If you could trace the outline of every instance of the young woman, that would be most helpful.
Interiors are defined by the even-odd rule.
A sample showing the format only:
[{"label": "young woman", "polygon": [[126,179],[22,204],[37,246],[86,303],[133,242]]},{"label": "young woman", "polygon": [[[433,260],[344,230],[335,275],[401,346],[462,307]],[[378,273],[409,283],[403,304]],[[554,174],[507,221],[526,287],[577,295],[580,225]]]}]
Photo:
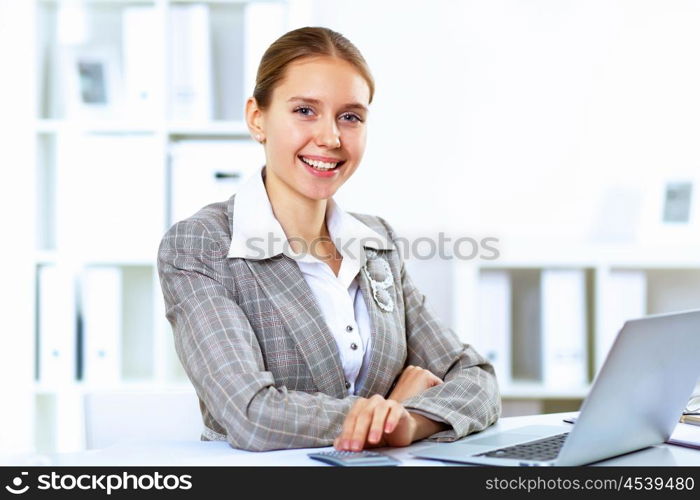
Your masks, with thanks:
[{"label": "young woman", "polygon": [[158,257],[160,279],[178,355],[198,394],[205,427],[203,440],[226,440],[236,448],[255,450],[327,446],[353,451],[376,446],[405,446],[418,439],[454,440],[493,424],[500,414],[500,401],[493,367],[470,346],[461,344],[453,332],[439,324],[406,272],[391,227],[380,217],[346,213],[333,201],[333,195],[354,173],[363,158],[374,82],[361,54],[344,36],[325,28],[303,28],[286,33],[269,47],[260,62],[253,96],[246,103],[246,121],[253,137],[264,146],[266,165],[227,201],[208,205],[191,217],[174,225],[162,239]]}]

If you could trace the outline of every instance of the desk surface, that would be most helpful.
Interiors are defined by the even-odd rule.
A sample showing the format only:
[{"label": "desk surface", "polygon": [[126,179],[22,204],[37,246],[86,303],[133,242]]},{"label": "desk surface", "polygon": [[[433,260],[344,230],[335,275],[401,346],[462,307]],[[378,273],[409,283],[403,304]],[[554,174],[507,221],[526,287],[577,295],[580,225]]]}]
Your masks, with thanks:
[{"label": "desk surface", "polygon": [[[234,449],[225,442],[183,441],[167,442],[132,441],[122,443],[102,449],[73,453],[46,455],[31,455],[0,458],[0,462],[9,465],[107,466],[118,465],[151,466],[180,466],[184,465],[205,466],[325,466],[325,464],[309,459],[306,453],[333,448],[298,449],[267,452],[250,452]],[[700,466],[700,450],[666,444],[662,444],[595,464],[615,466],[647,466],[651,465],[682,466]],[[498,423],[479,434],[481,438],[492,433],[528,425],[570,425],[562,423],[562,418],[576,413],[559,413],[533,416],[502,418]],[[441,466],[448,465],[441,462],[414,458],[410,453],[435,443],[423,441],[404,448],[386,448],[381,450],[402,461],[404,466]]]}]

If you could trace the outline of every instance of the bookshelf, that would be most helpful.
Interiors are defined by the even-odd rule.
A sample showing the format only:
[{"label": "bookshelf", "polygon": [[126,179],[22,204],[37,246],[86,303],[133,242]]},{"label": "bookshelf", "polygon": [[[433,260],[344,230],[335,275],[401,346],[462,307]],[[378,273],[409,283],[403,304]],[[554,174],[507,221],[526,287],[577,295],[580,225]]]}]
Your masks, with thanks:
[{"label": "bookshelf", "polygon": [[[493,261],[459,261],[449,264],[454,274],[451,314],[452,325],[465,342],[481,343],[483,352],[493,359],[501,360],[506,365],[500,369],[508,373],[501,385],[505,416],[520,414],[578,410],[589,389],[614,338],[626,319],[700,307],[700,249],[691,246],[623,247],[580,245],[568,252],[566,248],[544,245],[539,250],[527,244],[520,245],[511,241],[503,257]],[[546,322],[542,317],[546,301],[554,301],[560,321],[557,335],[576,331],[581,359],[565,365],[560,376],[566,378],[571,365],[580,362],[585,374],[583,383],[558,384],[553,386],[544,380],[542,370],[545,364]],[[484,306],[484,277],[492,274],[503,276],[507,287],[498,298],[507,297],[508,301],[500,305],[511,320],[508,325],[490,329],[490,335],[505,338],[484,343],[479,330],[485,328],[479,319],[479,308]],[[581,277],[575,284],[580,289],[576,297],[582,307],[566,329],[567,302],[565,293],[546,297],[541,284],[544,274],[558,271]],[[539,296],[529,316],[521,311],[532,304],[533,295]],[[536,359],[534,374],[527,363],[528,357]],[[700,378],[694,392],[700,393]],[[529,324],[529,330],[522,325],[526,320]]]},{"label": "bookshelf", "polygon": [[[243,119],[243,104],[251,91],[255,71],[263,50],[289,27],[289,13],[295,2],[283,0],[85,0],[33,0],[23,7],[31,25],[36,57],[31,73],[34,94],[32,131],[34,147],[34,249],[31,281],[34,285],[34,382],[28,387],[33,396],[30,441],[23,446],[42,452],[79,450],[84,446],[84,396],[94,391],[141,392],[192,391],[176,354],[166,318],[155,261],[159,239],[172,222],[180,201],[173,196],[174,152],[191,144],[232,145],[250,151],[254,146]],[[196,207],[224,198],[211,195],[236,186],[205,188],[206,201],[187,200]],[[75,363],[60,358],[72,349]]]}]

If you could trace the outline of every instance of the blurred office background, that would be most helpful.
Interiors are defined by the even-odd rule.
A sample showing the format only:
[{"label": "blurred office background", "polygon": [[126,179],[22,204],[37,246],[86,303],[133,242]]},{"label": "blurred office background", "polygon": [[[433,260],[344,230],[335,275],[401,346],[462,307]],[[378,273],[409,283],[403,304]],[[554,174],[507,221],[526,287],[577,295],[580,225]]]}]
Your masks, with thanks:
[{"label": "blurred office background", "polygon": [[[619,328],[627,318],[700,306],[700,92],[700,3],[692,0],[478,0],[471,1],[279,0],[0,0],[0,109],[2,248],[0,363],[0,453],[70,451],[106,445],[120,438],[147,436],[198,438],[197,401],[178,361],[164,312],[155,264],[158,241],[169,226],[208,203],[225,199],[264,161],[261,147],[250,139],[243,120],[243,104],[252,91],[256,68],[264,49],[286,30],[320,24],[344,33],[364,53],[378,85],[368,124],[368,146],[362,166],[337,197],[346,210],[377,214],[387,219],[401,236],[414,243],[407,266],[440,319],[491,359],[499,372],[506,416],[578,409]],[[447,259],[431,251],[441,232],[446,245]],[[478,244],[488,237],[498,256]]]}]

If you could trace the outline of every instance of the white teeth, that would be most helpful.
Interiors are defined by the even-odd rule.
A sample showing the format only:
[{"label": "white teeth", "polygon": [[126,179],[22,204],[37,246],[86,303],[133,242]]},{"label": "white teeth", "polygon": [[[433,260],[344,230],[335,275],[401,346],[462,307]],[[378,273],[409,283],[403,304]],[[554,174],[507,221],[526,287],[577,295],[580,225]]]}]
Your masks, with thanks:
[{"label": "white teeth", "polygon": [[325,171],[330,170],[336,167],[339,162],[331,163],[319,161],[308,159],[304,157],[299,157],[303,162],[315,168],[316,169]]}]

